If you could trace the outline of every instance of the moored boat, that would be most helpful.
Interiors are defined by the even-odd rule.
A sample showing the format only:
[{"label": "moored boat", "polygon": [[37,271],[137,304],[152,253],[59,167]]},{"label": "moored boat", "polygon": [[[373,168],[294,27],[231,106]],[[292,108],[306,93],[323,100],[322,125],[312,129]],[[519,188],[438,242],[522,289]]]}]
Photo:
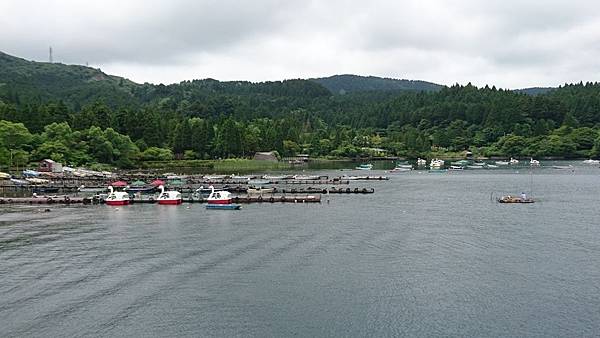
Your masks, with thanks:
[{"label": "moored boat", "polygon": [[320,177],[317,175],[294,175],[293,178],[295,180],[319,180]]},{"label": "moored boat", "polygon": [[426,166],[427,162],[425,159],[419,158],[417,160],[417,166]]},{"label": "moored boat", "polygon": [[596,165],[600,164],[600,160],[588,159],[587,159],[583,161],[583,164],[592,165]]},{"label": "moored boat", "polygon": [[158,200],[158,204],[163,205],[177,205],[182,203],[182,196],[180,192],[176,191],[165,191],[164,186],[163,187],[162,185],[157,188],[160,190],[160,193],[157,200]]},{"label": "moored boat", "polygon": [[540,161],[532,158],[530,160],[530,166],[540,166]]},{"label": "moored boat", "polygon": [[432,159],[430,163],[430,168],[433,169],[439,169],[443,167],[445,163],[444,160],[438,159]]},{"label": "moored boat", "polygon": [[519,164],[519,160],[515,159],[511,157],[509,161],[510,166],[511,165],[515,165]]},{"label": "moored boat", "polygon": [[109,191],[109,193],[104,202],[108,205],[114,206],[127,205],[129,204],[130,200],[129,194],[123,191],[114,191],[114,189],[112,185],[108,187]]},{"label": "moored boat", "polygon": [[210,204],[230,204],[232,203],[232,199],[231,195],[232,194],[227,191],[215,191],[214,187],[210,185],[211,192],[207,199],[207,203]]},{"label": "moored boat", "polygon": [[500,197],[498,200],[499,203],[505,203],[509,204],[514,203],[534,203],[534,200],[525,196],[516,196],[507,195]]},{"label": "moored boat", "polygon": [[355,167],[355,169],[360,170],[372,170],[373,166],[372,164],[360,164],[359,166]]},{"label": "moored boat", "polygon": [[464,167],[459,165],[452,165],[447,169],[450,171],[460,171],[464,170]]},{"label": "moored boat", "polygon": [[505,166],[511,164],[507,161],[495,161],[495,164],[499,166]]}]

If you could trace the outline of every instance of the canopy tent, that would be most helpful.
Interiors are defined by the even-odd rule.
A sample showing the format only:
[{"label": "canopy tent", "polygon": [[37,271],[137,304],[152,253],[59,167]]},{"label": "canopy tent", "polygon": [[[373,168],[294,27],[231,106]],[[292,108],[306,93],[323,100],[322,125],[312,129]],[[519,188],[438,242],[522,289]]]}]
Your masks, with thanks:
[{"label": "canopy tent", "polygon": [[110,185],[114,187],[123,187],[127,186],[127,182],[123,181],[117,181],[110,184]]}]

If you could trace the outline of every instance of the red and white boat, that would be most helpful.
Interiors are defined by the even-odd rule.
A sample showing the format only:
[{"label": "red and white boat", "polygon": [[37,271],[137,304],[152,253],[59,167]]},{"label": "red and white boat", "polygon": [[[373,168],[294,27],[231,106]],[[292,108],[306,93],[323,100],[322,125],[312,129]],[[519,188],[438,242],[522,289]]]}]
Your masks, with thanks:
[{"label": "red and white boat", "polygon": [[176,191],[165,191],[164,186],[161,185],[157,188],[161,191],[160,192],[158,199],[158,204],[165,205],[177,205],[182,203],[182,196],[180,192]]},{"label": "red and white boat", "polygon": [[130,201],[129,195],[127,192],[121,191],[114,191],[114,189],[112,185],[108,187],[109,191],[109,193],[106,199],[105,198],[105,203],[108,205],[115,206],[128,205]]},{"label": "red and white boat", "polygon": [[209,189],[211,189],[211,192],[207,199],[207,203],[210,204],[231,204],[232,202],[231,194],[227,191],[215,191],[214,187],[209,185]]}]

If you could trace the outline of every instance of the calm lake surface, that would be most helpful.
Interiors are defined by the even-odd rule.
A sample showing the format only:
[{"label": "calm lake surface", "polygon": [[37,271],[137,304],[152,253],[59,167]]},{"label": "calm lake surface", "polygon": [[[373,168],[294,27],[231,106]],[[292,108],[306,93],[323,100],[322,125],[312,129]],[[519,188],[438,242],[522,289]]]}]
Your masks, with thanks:
[{"label": "calm lake surface", "polygon": [[[391,174],[388,182],[352,182],[350,187],[375,187],[375,195],[330,195],[330,203],[311,204],[246,204],[241,211],[205,210],[203,205],[160,206],[156,205],[53,207],[49,214],[28,206],[3,206],[0,210],[0,337],[40,336],[260,336],[463,336],[474,337],[501,336],[539,337],[596,336],[600,331],[600,168],[576,167],[575,172],[551,169],[472,171],[432,174],[421,172]],[[530,205],[502,205],[491,201],[492,196],[531,190],[538,203]],[[340,175],[344,172],[319,170],[321,174]],[[368,174],[381,175],[385,172],[374,170]]]}]

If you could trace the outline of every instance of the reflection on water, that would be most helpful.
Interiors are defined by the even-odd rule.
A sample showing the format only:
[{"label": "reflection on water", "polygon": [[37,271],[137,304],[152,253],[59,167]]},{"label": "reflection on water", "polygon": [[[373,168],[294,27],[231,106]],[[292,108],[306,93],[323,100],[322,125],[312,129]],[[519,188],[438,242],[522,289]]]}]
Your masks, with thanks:
[{"label": "reflection on water", "polygon": [[[374,195],[331,195],[331,204],[249,204],[239,211],[206,210],[202,205],[161,206],[157,205],[55,207],[49,214],[28,206],[2,207],[0,218],[0,331],[3,336],[138,336],[142,335],[165,336],[333,336],[591,336],[599,333],[600,230],[598,226],[599,180],[597,167],[569,173],[549,170],[516,173],[512,170],[489,172],[465,172],[436,175],[416,172],[395,174],[389,182],[352,182],[357,186],[374,186]],[[501,205],[489,200],[492,193],[520,192],[524,187],[531,188],[539,203],[531,205]]]}]

